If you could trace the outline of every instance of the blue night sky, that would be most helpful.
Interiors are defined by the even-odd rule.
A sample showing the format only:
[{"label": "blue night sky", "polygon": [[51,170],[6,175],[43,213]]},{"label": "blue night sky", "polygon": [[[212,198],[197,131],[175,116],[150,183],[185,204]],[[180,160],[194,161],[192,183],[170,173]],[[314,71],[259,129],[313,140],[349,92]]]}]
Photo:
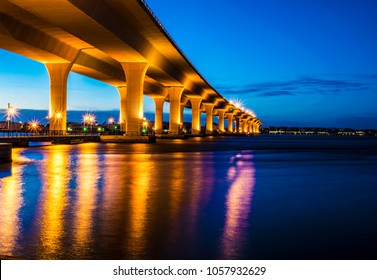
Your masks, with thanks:
[{"label": "blue night sky", "polygon": [[[288,0],[284,1],[270,0],[195,0],[185,1],[163,0],[146,0],[161,22],[189,59],[207,80],[214,87],[227,99],[237,99],[243,101],[246,107],[253,110],[266,126],[284,125],[291,126],[346,127],[357,128],[377,128],[377,0],[316,0]],[[8,101],[20,108],[48,109],[49,82],[47,73],[43,65],[0,49],[0,107],[5,108]],[[100,82],[72,73],[69,78],[68,93],[68,109],[89,111],[119,109],[119,98],[116,89]],[[146,97],[145,112],[153,111],[154,106],[150,99]]]}]

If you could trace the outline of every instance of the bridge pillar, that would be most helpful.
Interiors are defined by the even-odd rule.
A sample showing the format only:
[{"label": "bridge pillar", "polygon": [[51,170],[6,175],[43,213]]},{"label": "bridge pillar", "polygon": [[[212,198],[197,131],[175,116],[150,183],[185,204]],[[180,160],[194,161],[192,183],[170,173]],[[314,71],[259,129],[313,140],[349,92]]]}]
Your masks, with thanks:
[{"label": "bridge pillar", "polygon": [[217,109],[218,116],[219,120],[219,130],[222,132],[224,132],[224,121],[225,113],[225,109]]},{"label": "bridge pillar", "polygon": [[50,79],[50,103],[49,108],[50,130],[51,131],[56,133],[57,132],[64,134],[66,133],[67,113],[67,82],[69,73],[73,64],[74,63],[46,63],[45,66],[48,72]]},{"label": "bridge pillar", "polygon": [[212,134],[213,132],[213,114],[214,104],[204,104],[206,113],[206,134]]},{"label": "bridge pillar", "polygon": [[170,108],[169,127],[170,133],[175,134],[179,134],[179,131],[181,123],[181,99],[184,88],[182,87],[171,87],[167,89],[169,90],[168,91],[170,102]]},{"label": "bridge pillar", "polygon": [[245,133],[249,133],[249,122],[247,119],[245,122]]},{"label": "bridge pillar", "polygon": [[250,133],[252,132],[251,126],[252,128],[252,122],[249,120],[248,119],[247,126],[247,132]]},{"label": "bridge pillar", "polygon": [[255,124],[255,132],[256,134],[259,133],[259,126],[260,126],[258,122],[258,120]]},{"label": "bridge pillar", "polygon": [[165,97],[155,97],[157,98],[153,98],[153,99],[155,103],[155,123],[154,128],[156,133],[161,134],[163,129],[163,106],[165,101]]},{"label": "bridge pillar", "polygon": [[183,127],[184,119],[184,112],[185,104],[182,104],[181,102],[180,107],[180,116],[181,124]]},{"label": "bridge pillar", "polygon": [[256,133],[256,125],[255,121],[253,121],[252,126],[252,133]]},{"label": "bridge pillar", "polygon": [[246,122],[242,119],[240,119],[239,122],[240,131],[238,132],[244,133],[245,123]]},{"label": "bridge pillar", "polygon": [[202,99],[201,97],[192,97],[190,99],[192,110],[192,134],[199,134],[201,129],[200,118],[201,111],[200,110]]},{"label": "bridge pillar", "polygon": [[239,133],[240,131],[240,117],[236,116],[235,118],[236,124],[236,133]]},{"label": "bridge pillar", "polygon": [[228,133],[232,133],[233,131],[233,118],[234,114],[227,113],[229,114],[227,114],[228,124]]},{"label": "bridge pillar", "polygon": [[117,89],[120,96],[120,114],[119,119],[120,127],[120,131],[125,132],[126,130],[127,111],[127,98],[126,100],[127,94],[127,87],[125,86],[118,86]]},{"label": "bridge pillar", "polygon": [[[127,83],[126,106],[126,110],[127,114],[125,119],[126,123],[126,128],[125,130],[128,135],[138,135],[140,132],[140,126],[142,119],[144,115],[143,106],[143,98],[144,80],[146,72],[148,68],[148,63],[144,62],[122,62],[121,64],[125,73]],[[123,122],[123,120],[120,121]]]}]

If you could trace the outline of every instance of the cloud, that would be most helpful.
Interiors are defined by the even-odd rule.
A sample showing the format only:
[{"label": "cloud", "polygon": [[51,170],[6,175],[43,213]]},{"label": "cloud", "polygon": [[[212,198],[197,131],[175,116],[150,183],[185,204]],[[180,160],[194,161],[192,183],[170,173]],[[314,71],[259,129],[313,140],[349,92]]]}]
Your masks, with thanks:
[{"label": "cloud", "polygon": [[324,78],[311,77],[305,76],[294,80],[286,81],[276,81],[261,83],[242,85],[244,86],[227,86],[223,87],[219,86],[218,88],[221,93],[225,95],[248,95],[251,97],[269,97],[284,96],[311,95],[315,94],[320,95],[328,95],[341,94],[342,92],[359,91],[367,90],[371,87],[376,87],[377,85],[370,80],[376,75],[370,75],[362,77],[358,76],[350,77],[346,79]]},{"label": "cloud", "polygon": [[279,90],[277,91],[273,91],[265,92],[260,94],[262,97],[262,95],[267,97],[272,96],[282,96],[293,95],[295,94],[289,91],[281,90],[279,92]]}]

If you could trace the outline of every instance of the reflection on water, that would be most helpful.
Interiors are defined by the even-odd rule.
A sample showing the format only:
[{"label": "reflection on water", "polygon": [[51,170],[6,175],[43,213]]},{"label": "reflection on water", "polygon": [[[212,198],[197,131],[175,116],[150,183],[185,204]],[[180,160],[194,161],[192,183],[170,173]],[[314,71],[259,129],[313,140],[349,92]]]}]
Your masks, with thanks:
[{"label": "reflection on water", "polygon": [[[121,146],[116,146],[117,151],[100,144],[84,144],[75,146],[53,146],[30,149],[17,149],[11,176],[0,179],[1,225],[1,244],[0,255],[14,255],[28,258],[47,259],[94,259],[197,258],[208,258],[215,257],[220,237],[211,239],[211,251],[201,247],[207,238],[208,231],[217,230],[219,220],[206,215],[205,211],[210,208],[213,200],[223,205],[216,211],[222,220],[226,202],[222,194],[228,185],[237,184],[235,180],[226,180],[226,171],[229,166],[236,168],[241,176],[245,177],[246,171],[238,170],[238,165],[229,163],[230,155],[226,154],[219,156],[211,152],[199,153],[164,153],[158,154],[122,153]],[[222,166],[215,168],[215,164]]]},{"label": "reflection on water", "polygon": [[[140,153],[140,145],[135,145],[135,153],[122,153],[122,146],[109,146],[98,144],[83,144],[75,146],[53,146],[30,149],[17,149],[12,169],[12,175],[6,178],[0,179],[1,224],[0,255],[15,255],[28,258],[49,259],[91,259],[200,258],[235,257],[242,246],[243,235],[250,206],[252,190],[254,185],[253,168],[250,155],[231,153],[218,154],[210,152],[194,153],[177,153],[146,154]],[[209,209],[215,213],[210,215],[205,212]],[[213,233],[217,235],[213,238],[207,239]],[[223,236],[216,236],[223,231]],[[224,252],[217,256],[218,251]]]},{"label": "reflection on water", "polygon": [[65,150],[55,150],[49,149],[40,167],[41,180],[42,184],[42,191],[39,204],[40,208],[39,218],[40,220],[40,245],[38,248],[38,258],[47,259],[59,258],[63,250],[64,235],[66,234],[64,226],[64,212],[69,203],[68,196],[68,184],[71,176],[70,163],[70,158],[69,153]]},{"label": "reflection on water", "polygon": [[[12,175],[1,179],[0,198],[0,254],[7,255],[13,255],[21,234],[21,223],[19,215],[20,209],[23,204],[22,190],[23,186],[22,178],[23,166],[15,166],[12,171]],[[12,158],[17,158],[18,154],[14,153]]]},{"label": "reflection on water", "polygon": [[130,253],[130,258],[138,258],[142,257],[146,246],[146,230],[148,219],[149,205],[148,207],[149,200],[151,175],[153,167],[148,155],[142,155],[139,154],[135,155],[130,155],[128,168],[127,185],[130,191],[129,198],[129,207],[130,211],[129,222],[129,237],[124,245],[124,249]]},{"label": "reflection on water", "polygon": [[98,182],[100,177],[98,161],[98,156],[96,153],[95,146],[91,145],[81,145],[79,148],[80,153],[77,158],[76,167],[74,171],[76,183],[76,192],[73,209],[73,223],[74,235],[73,240],[74,242],[73,247],[76,249],[72,252],[80,252],[76,254],[76,258],[83,257],[90,257],[91,247],[93,241],[94,217],[94,212],[97,204]]},{"label": "reflection on water", "polygon": [[249,226],[249,215],[255,181],[254,174],[255,172],[251,154],[239,153],[236,156],[231,158],[232,166],[228,169],[227,179],[232,183],[227,193],[226,206],[226,219],[222,241],[223,257],[228,259],[241,258],[242,256],[241,251],[247,249],[245,246],[245,232]]},{"label": "reflection on water", "polygon": [[[377,259],[377,245],[375,239],[377,228],[375,218],[377,211],[376,143],[374,138],[363,138],[367,146],[348,138],[317,138],[295,138],[291,141],[274,141],[275,137],[261,137],[207,138],[182,141],[161,142],[154,145],[89,144],[48,146],[13,150],[12,173],[8,166],[0,166],[0,181],[0,254],[35,259],[314,259]],[[341,152],[328,149],[332,147],[342,147]],[[295,149],[298,139],[301,144]],[[265,145],[272,149],[266,151]],[[289,145],[283,152],[284,145]]]}]

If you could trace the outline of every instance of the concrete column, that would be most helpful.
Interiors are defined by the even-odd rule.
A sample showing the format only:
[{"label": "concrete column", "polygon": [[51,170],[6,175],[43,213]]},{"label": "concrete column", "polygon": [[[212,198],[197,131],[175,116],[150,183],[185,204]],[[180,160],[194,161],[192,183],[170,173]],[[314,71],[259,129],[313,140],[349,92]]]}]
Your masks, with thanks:
[{"label": "concrete column", "polygon": [[219,130],[222,132],[224,132],[224,123],[225,109],[218,109],[217,112],[218,112],[219,124]]},{"label": "concrete column", "polygon": [[252,126],[252,133],[256,133],[256,125],[255,121],[253,121]]},{"label": "concrete column", "polygon": [[155,103],[155,123],[154,128],[156,132],[156,133],[161,134],[163,129],[163,106],[165,101],[165,97],[155,97],[157,98],[153,98],[153,99]]},{"label": "concrete column", "polygon": [[233,118],[234,114],[227,113],[229,114],[227,114],[228,124],[228,132],[231,133],[233,132]]},{"label": "concrete column", "polygon": [[255,133],[258,134],[259,133],[259,129],[260,125],[259,122],[256,122],[255,125]]},{"label": "concrete column", "polygon": [[183,124],[184,120],[184,111],[185,105],[184,104],[180,104],[180,114],[181,124]]},{"label": "concrete column", "polygon": [[206,134],[212,134],[213,132],[213,112],[214,104],[204,104],[206,113]]},{"label": "concrete column", "polygon": [[74,63],[46,63],[45,65],[49,75],[50,79],[50,102],[49,109],[50,127],[50,131],[54,132],[58,132],[64,134],[66,133],[67,113],[67,82],[69,73],[73,64]]},{"label": "concrete column", "polygon": [[240,118],[236,116],[235,120],[236,122],[236,133],[239,133],[240,131]]},{"label": "concrete column", "polygon": [[170,133],[175,134],[179,134],[179,130],[181,122],[181,99],[184,87],[170,87],[169,89],[168,87],[168,91],[170,102],[170,110],[169,123],[169,127]]},{"label": "concrete column", "polygon": [[200,118],[201,111],[200,110],[202,99],[203,98],[200,97],[196,98],[190,98],[191,105],[192,109],[192,134],[199,134],[201,129]]},{"label": "concrete column", "polygon": [[241,119],[240,123],[241,121],[241,133],[246,133],[246,119]]},{"label": "concrete column", "polygon": [[248,125],[248,132],[251,133],[252,133],[252,123],[253,125],[252,120],[249,120]]},{"label": "concrete column", "polygon": [[143,108],[143,96],[144,80],[146,72],[148,68],[148,63],[140,62],[122,62],[121,64],[125,73],[127,84],[126,109],[127,113],[126,118],[126,133],[129,135],[138,135],[140,132],[140,122],[144,115]]},{"label": "concrete column", "polygon": [[245,133],[250,133],[250,122],[251,118],[249,116],[245,121]]},{"label": "concrete column", "polygon": [[120,114],[119,119],[120,127],[120,131],[124,132],[126,131],[127,111],[127,98],[126,100],[127,94],[127,87],[125,86],[118,86],[117,89],[120,96]]}]

